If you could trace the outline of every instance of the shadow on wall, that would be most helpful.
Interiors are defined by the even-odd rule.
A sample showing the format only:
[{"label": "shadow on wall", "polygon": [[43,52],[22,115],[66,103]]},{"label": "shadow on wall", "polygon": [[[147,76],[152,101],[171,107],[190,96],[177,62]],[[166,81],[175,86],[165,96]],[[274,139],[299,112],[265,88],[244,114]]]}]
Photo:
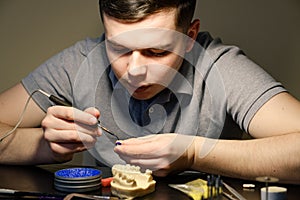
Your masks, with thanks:
[{"label": "shadow on wall", "polygon": [[277,80],[283,83],[286,88],[300,100],[299,76],[300,72],[300,58],[299,54],[300,50],[300,1],[296,0],[288,0],[284,1],[278,0],[269,0],[261,1],[257,0],[249,1],[229,0],[225,1],[211,0],[209,1],[197,1],[197,11],[196,15],[200,17],[202,30],[208,30],[216,37],[221,37],[224,43],[230,44],[234,44],[242,48],[247,55],[249,57],[264,68],[267,71]]}]

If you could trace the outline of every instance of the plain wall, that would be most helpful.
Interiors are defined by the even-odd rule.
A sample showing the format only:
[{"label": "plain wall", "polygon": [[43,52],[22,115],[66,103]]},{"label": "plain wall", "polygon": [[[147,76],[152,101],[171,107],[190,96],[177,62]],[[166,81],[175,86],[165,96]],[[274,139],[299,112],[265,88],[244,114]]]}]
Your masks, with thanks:
[{"label": "plain wall", "polygon": [[[197,2],[196,18],[201,18],[201,31],[210,31],[214,37],[220,37],[224,43],[238,45],[252,59],[259,64],[279,81],[293,94],[300,100],[299,76],[300,68],[300,0],[252,0],[248,1],[236,0],[202,0]],[[30,72],[50,57],[79,40],[89,37],[98,37],[103,30],[98,11],[98,0],[0,0],[0,92],[10,87],[18,82]],[[80,155],[77,160],[81,159]]]},{"label": "plain wall", "polygon": [[81,40],[87,37],[97,37],[103,31],[98,11],[98,0],[0,0],[0,64],[1,68],[0,81],[0,91],[15,84],[22,78],[53,55],[75,43],[76,41]]},{"label": "plain wall", "polygon": [[[300,64],[300,0],[253,0],[249,1],[233,0],[202,0],[197,2],[197,8],[195,16],[201,20],[201,30],[210,31],[214,37],[219,37],[227,44],[233,44],[241,47],[248,56],[260,65],[287,88],[291,93],[300,98],[299,78]],[[13,85],[48,58],[79,40],[89,37],[97,37],[103,30],[98,11],[98,0],[0,0],[0,64],[1,68],[0,79],[0,92]]]},{"label": "plain wall", "polygon": [[224,43],[236,45],[243,49],[247,56],[264,68],[268,72],[277,80],[283,83],[286,88],[300,100],[300,81],[299,77],[300,73],[300,0],[252,0],[248,1],[240,0],[199,0],[196,15],[200,17],[202,30],[209,30],[213,36],[221,38]]}]

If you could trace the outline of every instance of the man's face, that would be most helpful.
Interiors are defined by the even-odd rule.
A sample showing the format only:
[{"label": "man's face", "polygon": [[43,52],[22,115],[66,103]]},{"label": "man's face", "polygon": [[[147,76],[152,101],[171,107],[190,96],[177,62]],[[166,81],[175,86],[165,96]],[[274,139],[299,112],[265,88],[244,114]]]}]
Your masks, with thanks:
[{"label": "man's face", "polygon": [[177,31],[175,24],[175,15],[176,9],[169,11],[162,11],[152,15],[141,21],[135,22],[129,22],[121,21],[111,17],[104,15],[104,24],[106,36],[106,48],[108,57],[111,63],[112,68],[116,76],[121,83],[134,98],[142,100],[148,99],[154,96],[164,89],[170,83],[180,67],[182,63],[186,47],[185,48],[186,43],[183,34]]}]

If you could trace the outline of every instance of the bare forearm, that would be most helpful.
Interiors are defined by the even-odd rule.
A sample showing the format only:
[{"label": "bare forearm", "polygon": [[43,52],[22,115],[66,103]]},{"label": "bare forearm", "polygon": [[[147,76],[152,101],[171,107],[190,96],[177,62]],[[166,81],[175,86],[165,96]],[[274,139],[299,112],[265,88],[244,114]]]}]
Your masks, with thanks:
[{"label": "bare forearm", "polygon": [[[46,142],[43,137],[43,130],[40,128],[19,128],[11,135],[5,138],[0,144],[0,164],[39,164],[50,163],[54,162],[51,156],[49,146]],[[12,127],[2,124],[0,126],[1,135],[3,135],[8,131],[12,129]]]},{"label": "bare forearm", "polygon": [[[254,179],[260,176],[271,176],[279,178],[281,182],[300,182],[300,133],[295,133],[293,134],[289,134],[267,138],[241,141],[229,140],[217,140],[214,147],[209,152],[206,156],[202,157],[200,153],[203,152],[203,148],[209,148],[210,145],[203,145],[206,139],[200,138],[196,139],[194,163],[193,168],[197,170],[234,177],[246,179]],[[214,141],[210,140],[212,145]]]}]

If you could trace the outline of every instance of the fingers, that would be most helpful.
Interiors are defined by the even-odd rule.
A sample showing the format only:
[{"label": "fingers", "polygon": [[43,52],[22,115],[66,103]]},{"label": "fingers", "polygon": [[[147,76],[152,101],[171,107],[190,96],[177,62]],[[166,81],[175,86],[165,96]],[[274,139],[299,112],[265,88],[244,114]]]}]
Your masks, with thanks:
[{"label": "fingers", "polygon": [[163,177],[164,177],[172,173],[174,173],[179,172],[185,169],[185,165],[182,170],[180,168],[175,160],[171,160],[167,157],[161,157],[150,159],[140,159],[129,157],[120,157],[127,163],[133,165],[140,166],[142,170],[150,169],[153,173],[154,176]]},{"label": "fingers", "polygon": [[100,115],[99,110],[97,113],[96,109],[89,108],[85,110],[88,112],[85,112],[72,107],[56,106],[51,106],[53,107],[49,107],[47,111],[47,116],[51,116],[55,118],[62,119],[68,121],[73,121],[84,124],[89,125],[95,125],[98,121],[97,119]]},{"label": "fingers", "polygon": [[47,128],[47,130],[76,130],[80,133],[83,133],[88,134],[94,137],[100,136],[101,134],[101,130],[97,127],[96,122],[97,124],[97,119],[96,117],[92,115],[92,113],[96,115],[96,116],[100,116],[99,111],[97,113],[96,111],[91,109],[87,109],[87,111],[91,113],[84,112],[74,108],[68,107],[57,106],[53,106],[48,109],[47,115],[43,121],[42,122],[42,126]]},{"label": "fingers", "polygon": [[62,162],[66,162],[72,160],[74,154],[78,152],[80,152],[86,150],[86,147],[81,143],[82,144],[76,143],[49,143],[50,148],[53,155],[53,159],[57,162],[61,163]]},{"label": "fingers", "polygon": [[50,146],[53,152],[59,155],[67,155],[72,154],[83,151],[87,149],[82,143],[50,143]]},{"label": "fingers", "polygon": [[194,137],[175,134],[159,134],[157,135],[139,138],[135,138],[121,141],[121,145],[117,145],[114,150],[125,162],[130,164],[137,165],[144,169],[150,169],[155,172],[156,175],[160,176],[164,176],[175,171],[181,171],[190,167],[192,163],[192,158],[191,160],[188,151],[193,149],[193,143]]},{"label": "fingers", "polygon": [[138,159],[140,158],[125,156],[120,156],[126,163],[142,167],[144,169],[149,169],[153,171],[163,168],[169,165],[169,160],[163,157],[149,158],[146,159],[142,158]]},{"label": "fingers", "polygon": [[76,130],[62,130],[48,129],[44,134],[45,139],[49,141],[49,142],[64,143],[83,143],[90,146],[89,144],[94,144],[96,141],[96,137],[92,136],[93,135],[83,133]]},{"label": "fingers", "polygon": [[[117,145],[114,150],[118,154],[123,157],[130,157],[140,159],[155,159],[159,157],[164,156],[165,153],[168,153],[172,151],[172,146],[171,144],[173,140],[173,136],[169,138],[166,133],[162,138],[160,135],[152,135],[144,137],[138,138],[132,138],[127,140],[121,141],[121,145]],[[171,134],[169,135],[174,135],[175,134]]]},{"label": "fingers", "polygon": [[48,141],[50,147],[53,153],[55,158],[59,160],[68,160],[74,153],[82,151],[87,149],[91,147],[96,143],[97,137],[101,135],[101,129],[97,125],[98,120],[96,119],[100,116],[100,112],[94,108],[89,108],[84,111],[79,110],[75,108],[70,107],[58,106],[53,106],[48,109],[46,116],[42,122],[42,126],[44,130],[44,137],[46,141]]},{"label": "fingers", "polygon": [[172,149],[170,149],[170,141],[172,141],[173,136],[166,141],[167,136],[162,137],[154,135],[144,137],[128,139],[128,140],[121,141],[122,145],[117,145],[114,150],[120,157],[122,159],[127,163],[139,166],[144,169],[149,169],[153,171],[164,168],[164,167],[169,166],[170,162],[171,155],[172,153]]},{"label": "fingers", "polygon": [[96,120],[97,119],[100,117],[100,113],[99,110],[93,107],[89,107],[91,108],[88,108],[85,110],[84,111],[94,116],[95,116]]}]

